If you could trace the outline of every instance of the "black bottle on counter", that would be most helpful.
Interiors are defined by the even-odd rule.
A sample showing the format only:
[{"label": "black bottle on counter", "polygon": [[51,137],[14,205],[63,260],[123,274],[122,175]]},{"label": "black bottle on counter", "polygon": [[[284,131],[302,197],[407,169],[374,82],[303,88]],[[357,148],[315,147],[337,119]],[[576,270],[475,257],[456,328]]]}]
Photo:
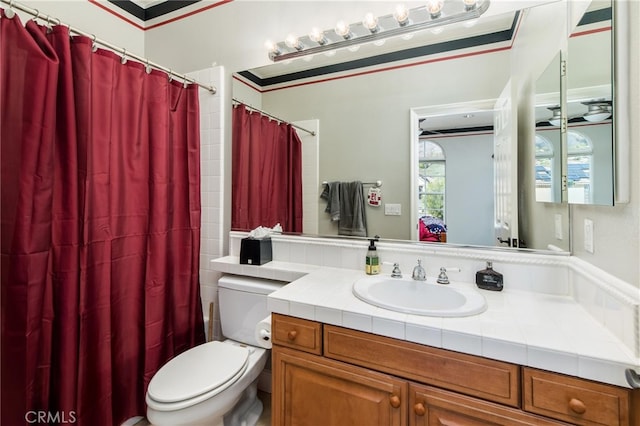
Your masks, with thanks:
[{"label": "black bottle on counter", "polygon": [[479,288],[488,290],[497,291],[502,291],[503,287],[503,275],[497,271],[493,270],[491,261],[486,261],[486,269],[476,272],[476,283]]}]

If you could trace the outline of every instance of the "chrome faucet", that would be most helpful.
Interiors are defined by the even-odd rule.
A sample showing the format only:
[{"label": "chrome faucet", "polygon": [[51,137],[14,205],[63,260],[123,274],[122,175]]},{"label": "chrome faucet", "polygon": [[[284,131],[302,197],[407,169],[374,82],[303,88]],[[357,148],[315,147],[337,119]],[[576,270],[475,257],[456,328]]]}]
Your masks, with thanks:
[{"label": "chrome faucet", "polygon": [[412,275],[412,279],[415,280],[422,281],[426,281],[426,274],[425,270],[421,265],[421,261],[422,260],[418,259],[418,265],[414,267]]}]

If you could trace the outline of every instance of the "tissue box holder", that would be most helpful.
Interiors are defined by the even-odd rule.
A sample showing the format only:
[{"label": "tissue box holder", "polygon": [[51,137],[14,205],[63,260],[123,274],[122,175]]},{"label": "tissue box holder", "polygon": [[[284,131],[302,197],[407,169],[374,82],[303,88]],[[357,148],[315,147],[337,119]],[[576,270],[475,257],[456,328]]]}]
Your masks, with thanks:
[{"label": "tissue box holder", "polygon": [[271,238],[258,239],[252,238],[244,238],[241,240],[240,257],[240,264],[261,265],[270,262],[272,259],[272,245]]}]

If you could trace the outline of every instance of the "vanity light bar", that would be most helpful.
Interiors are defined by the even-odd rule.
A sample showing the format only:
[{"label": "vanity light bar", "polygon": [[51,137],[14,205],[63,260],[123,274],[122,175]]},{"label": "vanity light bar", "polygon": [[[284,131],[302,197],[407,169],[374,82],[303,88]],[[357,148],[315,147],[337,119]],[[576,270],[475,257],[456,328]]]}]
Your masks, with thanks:
[{"label": "vanity light bar", "polygon": [[371,14],[367,14],[362,22],[353,23],[348,25],[341,21],[335,29],[321,31],[314,29],[309,36],[298,37],[289,35],[286,41],[276,43],[270,42],[266,43],[270,59],[275,62],[352,46],[364,43],[373,42],[418,31],[478,18],[487,10],[490,4],[490,0],[428,0],[427,5],[407,10],[408,16],[397,9],[395,13],[374,18]]}]

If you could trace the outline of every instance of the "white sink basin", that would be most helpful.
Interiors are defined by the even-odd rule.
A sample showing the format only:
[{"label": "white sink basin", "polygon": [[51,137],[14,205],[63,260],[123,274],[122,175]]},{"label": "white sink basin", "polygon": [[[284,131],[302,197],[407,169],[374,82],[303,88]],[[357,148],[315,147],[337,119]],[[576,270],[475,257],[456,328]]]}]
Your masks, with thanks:
[{"label": "white sink basin", "polygon": [[426,316],[447,317],[461,317],[479,314],[486,310],[486,300],[482,294],[469,285],[458,284],[454,283],[447,285],[437,284],[433,282],[417,281],[411,279],[393,278],[386,276],[373,276],[360,279],[353,284],[353,294],[364,302],[386,309],[399,312]]}]

